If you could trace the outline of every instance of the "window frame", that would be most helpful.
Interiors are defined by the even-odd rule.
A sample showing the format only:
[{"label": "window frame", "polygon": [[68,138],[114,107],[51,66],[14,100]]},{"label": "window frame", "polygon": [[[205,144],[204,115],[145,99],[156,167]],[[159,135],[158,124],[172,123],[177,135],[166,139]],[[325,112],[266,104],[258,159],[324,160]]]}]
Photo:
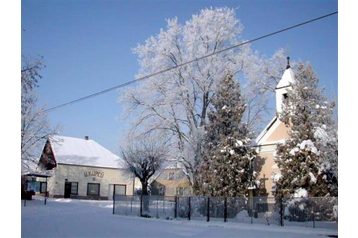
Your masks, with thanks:
[{"label": "window frame", "polygon": [[184,192],[185,188],[183,187],[176,187],[176,195],[183,196],[184,194]]},{"label": "window frame", "polygon": [[168,175],[168,180],[174,180],[175,174],[174,172],[169,172]]},{"label": "window frame", "polygon": [[[70,194],[73,195],[78,195],[78,182],[71,182],[71,190]],[[76,191],[74,194],[73,191],[73,184],[76,184]]]},{"label": "window frame", "polygon": [[[87,183],[87,196],[100,196],[100,183]],[[96,194],[94,194],[90,193],[90,187],[91,185],[95,185],[99,187],[97,189],[98,193]]]},{"label": "window frame", "polygon": [[[47,182],[41,182],[40,180],[39,184],[40,182],[40,194],[45,194],[47,190]],[[43,186],[45,186],[44,190],[43,187]]]}]

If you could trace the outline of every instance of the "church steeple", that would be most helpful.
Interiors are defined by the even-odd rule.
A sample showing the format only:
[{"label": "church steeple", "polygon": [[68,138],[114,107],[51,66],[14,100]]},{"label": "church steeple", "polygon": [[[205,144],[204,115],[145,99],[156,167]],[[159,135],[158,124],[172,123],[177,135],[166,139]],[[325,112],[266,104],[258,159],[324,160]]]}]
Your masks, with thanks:
[{"label": "church steeple", "polygon": [[281,112],[282,110],[282,105],[283,101],[287,96],[287,90],[291,88],[291,85],[294,81],[294,73],[290,66],[290,61],[289,63],[290,57],[287,57],[287,64],[286,69],[283,74],[283,75],[276,88],[276,110],[277,112]]}]

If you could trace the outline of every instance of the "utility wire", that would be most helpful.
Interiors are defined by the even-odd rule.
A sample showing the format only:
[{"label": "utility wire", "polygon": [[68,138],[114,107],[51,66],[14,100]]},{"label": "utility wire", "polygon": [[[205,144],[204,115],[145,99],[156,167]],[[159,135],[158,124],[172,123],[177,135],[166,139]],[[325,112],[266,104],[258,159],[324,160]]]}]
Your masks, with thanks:
[{"label": "utility wire", "polygon": [[221,53],[241,46],[247,44],[266,38],[277,34],[282,32],[287,31],[300,26],[319,20],[339,13],[336,11],[304,22],[285,28],[263,36],[255,38],[251,40],[232,46],[203,56],[169,68],[139,78],[110,88],[104,90],[72,101],[44,110],[43,112],[48,112],[62,107],[82,101],[101,95],[106,93],[129,85],[134,83],[139,82],[157,75],[170,71],[174,69],[179,68],[192,63],[212,56]]}]

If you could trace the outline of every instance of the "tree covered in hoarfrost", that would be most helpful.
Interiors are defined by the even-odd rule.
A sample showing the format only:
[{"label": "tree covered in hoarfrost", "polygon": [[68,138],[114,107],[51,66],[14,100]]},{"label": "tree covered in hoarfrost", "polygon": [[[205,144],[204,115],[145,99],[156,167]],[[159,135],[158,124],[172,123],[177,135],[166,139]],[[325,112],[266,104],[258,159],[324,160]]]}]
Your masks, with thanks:
[{"label": "tree covered in hoarfrost", "polygon": [[246,107],[245,102],[241,95],[239,83],[235,81],[232,75],[229,74],[220,81],[220,85],[211,100],[212,106],[208,113],[208,117],[209,121],[206,126],[206,134],[204,142],[204,153],[202,161],[200,165],[199,176],[198,194],[210,196],[223,196],[230,197],[247,195],[248,188],[255,179],[256,175],[253,170],[252,163],[256,156],[255,147],[250,147],[253,134],[249,130],[247,123],[243,121],[243,117]]},{"label": "tree covered in hoarfrost", "polygon": [[293,196],[298,191],[303,189],[307,191],[308,195],[312,197],[331,196],[338,196],[338,130],[336,122],[333,119],[334,102],[328,102],[326,97],[323,96],[324,88],[318,88],[319,80],[309,63],[305,65],[299,62],[297,71],[295,74],[295,81],[292,85],[292,89],[288,91],[287,96],[283,103],[282,112],[278,114],[280,120],[291,128],[289,134],[290,138],[283,141],[277,145],[275,156],[275,160],[280,170],[280,174],[275,177],[275,195],[279,197],[284,196]]},{"label": "tree covered in hoarfrost", "polygon": [[[245,97],[246,101],[245,121],[246,120],[250,129],[256,133],[260,133],[267,124],[266,118],[270,118],[274,116],[270,114],[275,110],[275,97],[276,87],[281,79],[286,67],[287,52],[283,48],[279,49],[268,59],[264,54],[261,58],[257,57],[256,61],[250,65],[249,69],[245,73],[249,79],[246,83],[241,82],[242,92]],[[297,65],[297,61],[291,61],[290,64],[293,68]]]},{"label": "tree covered in hoarfrost", "polygon": [[128,142],[121,151],[122,158],[121,165],[126,173],[139,179],[141,183],[142,187],[142,195],[148,195],[148,189],[149,181],[154,174],[160,170],[163,166],[168,157],[168,148],[163,136],[162,139],[158,139],[158,137],[153,136],[137,137],[128,138]]},{"label": "tree covered in hoarfrost", "polygon": [[[206,9],[202,10],[183,25],[175,18],[167,20],[167,30],[161,29],[159,34],[146,40],[145,44],[136,46],[133,50],[139,57],[140,68],[137,78],[141,79],[153,74],[153,76],[134,87],[120,91],[119,103],[124,103],[127,117],[133,124],[132,131],[140,131],[144,134],[156,130],[162,130],[171,133],[171,140],[173,147],[171,151],[182,164],[189,179],[193,185],[201,157],[201,142],[203,138],[204,126],[207,120],[207,111],[210,105],[210,99],[221,78],[225,77],[226,72],[231,72],[234,77],[241,75],[246,81],[245,85],[252,85],[245,88],[246,98],[251,110],[247,110],[246,119],[249,126],[255,125],[254,120],[262,119],[261,115],[266,112],[266,100],[264,99],[276,83],[272,79],[281,75],[273,69],[266,71],[269,60],[261,59],[258,54],[251,51],[249,44],[244,44],[239,47],[231,47],[244,42],[241,36],[243,26],[235,14],[235,9],[224,8]],[[278,52],[274,60],[281,58],[282,52]],[[265,87],[257,87],[258,83]],[[259,83],[264,81],[265,85]]]},{"label": "tree covered in hoarfrost", "polygon": [[51,135],[56,134],[60,127],[58,126],[52,128],[45,112],[43,111],[45,106],[39,107],[37,104],[38,98],[35,90],[39,85],[39,81],[42,77],[40,74],[40,70],[44,69],[43,59],[42,57],[36,58],[27,57],[22,54],[21,77],[21,162],[22,168],[27,170],[36,166],[38,162],[41,151],[46,140]]}]

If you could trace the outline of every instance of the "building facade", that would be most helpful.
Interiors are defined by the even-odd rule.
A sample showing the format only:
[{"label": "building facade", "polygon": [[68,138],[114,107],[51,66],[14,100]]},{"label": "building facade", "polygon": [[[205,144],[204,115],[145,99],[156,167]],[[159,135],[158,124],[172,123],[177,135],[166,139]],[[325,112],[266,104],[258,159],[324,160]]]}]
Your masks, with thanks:
[{"label": "building facade", "polygon": [[48,178],[47,185],[48,197],[90,199],[99,199],[110,200],[113,198],[113,194],[132,195],[134,187],[133,184],[133,179],[125,175],[121,165],[121,158],[106,149],[94,141],[86,137],[84,139],[61,136],[52,136],[46,143],[39,161],[39,169],[46,172],[52,176]]},{"label": "building facade", "polygon": [[187,196],[192,195],[192,188],[190,183],[188,179],[184,173],[182,168],[165,168],[151,183],[151,193],[152,195],[175,196]]}]

